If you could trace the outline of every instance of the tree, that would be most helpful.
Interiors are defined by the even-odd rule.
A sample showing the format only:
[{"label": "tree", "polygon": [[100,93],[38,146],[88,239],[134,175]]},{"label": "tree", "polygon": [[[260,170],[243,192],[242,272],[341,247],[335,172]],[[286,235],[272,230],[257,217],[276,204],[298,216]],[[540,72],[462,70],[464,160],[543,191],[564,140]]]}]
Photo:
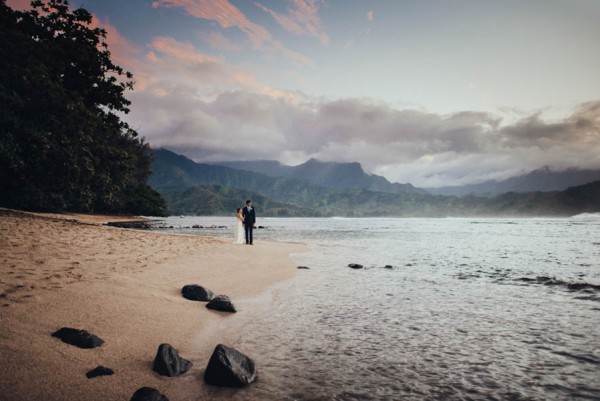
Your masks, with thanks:
[{"label": "tree", "polygon": [[129,212],[139,214],[164,214],[165,204],[160,195],[147,185],[152,157],[149,145],[119,117],[129,112],[130,103],[123,94],[133,88],[133,76],[112,62],[106,41],[106,30],[92,26],[92,15],[82,8],[71,11],[66,0],[32,1],[30,11],[15,11],[7,6],[5,0],[0,0],[0,205],[31,210],[61,211]]}]

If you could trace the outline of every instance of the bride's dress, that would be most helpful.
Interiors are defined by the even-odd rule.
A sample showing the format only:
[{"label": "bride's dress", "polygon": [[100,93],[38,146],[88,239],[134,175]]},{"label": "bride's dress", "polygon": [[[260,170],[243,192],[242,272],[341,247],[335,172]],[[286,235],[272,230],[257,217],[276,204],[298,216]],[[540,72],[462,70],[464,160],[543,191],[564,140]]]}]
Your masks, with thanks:
[{"label": "bride's dress", "polygon": [[244,228],[242,223],[239,219],[235,218],[237,222],[234,231],[234,244],[243,244],[245,243],[244,232]]}]

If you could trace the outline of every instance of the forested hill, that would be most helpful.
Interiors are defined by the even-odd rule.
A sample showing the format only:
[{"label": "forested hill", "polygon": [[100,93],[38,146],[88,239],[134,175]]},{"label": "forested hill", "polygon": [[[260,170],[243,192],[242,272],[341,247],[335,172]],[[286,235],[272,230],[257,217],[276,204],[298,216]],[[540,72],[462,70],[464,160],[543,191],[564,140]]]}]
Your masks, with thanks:
[{"label": "forested hill", "polygon": [[152,215],[165,214],[165,203],[161,196],[147,184],[152,158],[151,148],[121,117],[129,112],[129,103],[124,92],[133,88],[133,75],[114,64],[106,43],[106,31],[93,23],[93,15],[81,7],[74,11],[63,1],[31,2],[31,9],[24,11],[14,10],[0,0],[0,206],[35,211],[57,211],[126,213]]},{"label": "forested hill", "polygon": [[239,170],[250,171],[274,177],[283,177],[303,179],[313,184],[328,188],[348,188],[363,189],[380,192],[401,193],[426,193],[426,191],[415,187],[410,184],[392,183],[382,176],[367,174],[359,163],[347,163],[323,162],[315,159],[311,159],[304,163],[296,166],[287,166],[275,161],[266,160],[262,161],[245,161],[219,162],[214,164],[230,167]]},{"label": "forested hill", "polygon": [[392,193],[353,188],[336,189],[317,186],[305,180],[283,177],[271,177],[261,174],[238,170],[227,167],[196,163],[186,157],[161,149],[156,151],[150,183],[166,197],[170,212],[177,214],[230,214],[232,209],[243,204],[246,198],[254,198],[263,216],[391,216],[418,217],[477,216],[567,216],[583,213],[600,212],[600,181],[562,191],[519,193],[512,192],[493,197],[457,196],[440,196],[416,193]]}]

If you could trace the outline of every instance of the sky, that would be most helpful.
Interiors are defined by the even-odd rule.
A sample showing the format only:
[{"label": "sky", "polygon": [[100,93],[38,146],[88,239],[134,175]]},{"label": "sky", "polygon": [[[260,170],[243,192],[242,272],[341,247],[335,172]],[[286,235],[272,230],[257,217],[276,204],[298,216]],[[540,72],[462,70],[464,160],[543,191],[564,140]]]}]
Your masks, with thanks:
[{"label": "sky", "polygon": [[[500,180],[537,169],[600,168],[600,1],[592,0],[208,0],[72,0],[71,7],[82,6],[94,14],[96,23],[106,29],[113,60],[134,74],[135,89],[127,94],[133,105],[125,119],[154,147],[166,147],[200,162],[235,160],[276,160],[293,166],[314,157],[322,161],[359,162],[367,172],[384,176],[393,182],[408,182],[421,187],[470,184],[492,179]],[[23,9],[30,1],[7,0],[10,6]]]}]

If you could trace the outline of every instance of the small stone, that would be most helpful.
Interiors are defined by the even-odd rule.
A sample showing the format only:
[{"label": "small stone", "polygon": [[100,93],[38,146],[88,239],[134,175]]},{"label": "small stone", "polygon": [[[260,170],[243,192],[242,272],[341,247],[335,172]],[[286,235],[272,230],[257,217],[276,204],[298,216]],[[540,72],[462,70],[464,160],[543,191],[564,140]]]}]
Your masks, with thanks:
[{"label": "small stone", "polygon": [[353,269],[363,269],[363,265],[359,264],[352,263],[347,266]]},{"label": "small stone", "polygon": [[228,296],[224,295],[219,295],[212,299],[206,306],[207,308],[219,311],[226,312],[234,312],[232,313],[238,312]]},{"label": "small stone", "polygon": [[185,373],[194,365],[189,361],[180,357],[177,350],[169,344],[161,344],[158,349],[153,364],[153,370],[161,375],[165,376],[174,377],[179,376]]},{"label": "small stone", "polygon": [[97,347],[102,345],[104,341],[98,337],[86,331],[67,327],[63,327],[51,335],[60,339],[64,342],[68,344],[76,346],[80,348],[84,348],[88,349]]},{"label": "small stone", "polygon": [[384,268],[389,269],[393,269],[393,266],[391,265],[385,265]]},{"label": "small stone", "polygon": [[89,379],[100,376],[114,375],[114,371],[111,369],[103,366],[99,366],[86,373],[86,377]]},{"label": "small stone", "polygon": [[189,300],[205,302],[211,301],[214,297],[214,293],[210,290],[203,287],[199,285],[191,284],[193,285],[186,285],[182,288],[181,292],[183,297]]},{"label": "small stone", "polygon": [[232,348],[219,344],[215,349],[209,361],[204,375],[204,379],[207,384],[223,387],[243,387],[253,382],[256,378],[256,369],[254,361],[250,358],[242,353]]},{"label": "small stone", "polygon": [[309,267],[305,266],[298,266],[297,269],[311,269]]},{"label": "small stone", "polygon": [[148,387],[142,387],[135,392],[130,400],[131,401],[169,401],[167,397],[160,393],[157,389]]}]

